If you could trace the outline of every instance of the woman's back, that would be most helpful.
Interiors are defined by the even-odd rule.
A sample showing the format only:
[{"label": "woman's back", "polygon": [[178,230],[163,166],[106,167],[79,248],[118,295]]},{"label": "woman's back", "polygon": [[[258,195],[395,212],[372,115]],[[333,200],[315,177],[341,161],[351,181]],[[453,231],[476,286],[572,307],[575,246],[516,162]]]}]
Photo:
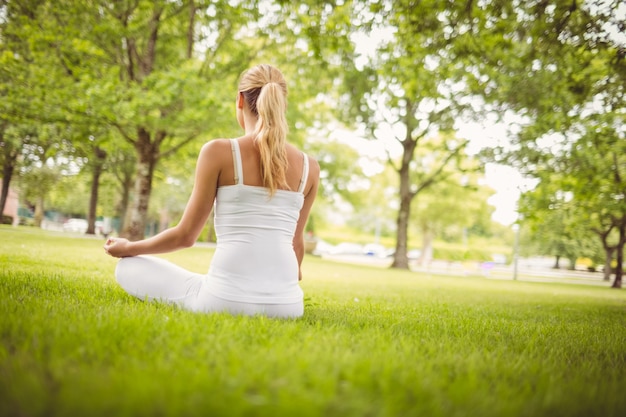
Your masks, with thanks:
[{"label": "woman's back", "polygon": [[214,295],[231,301],[265,303],[286,303],[295,302],[302,298],[302,292],[298,284],[298,264],[293,247],[293,238],[304,199],[303,191],[308,173],[308,157],[298,150],[300,175],[295,179],[287,172],[288,185],[294,184],[294,191],[279,189],[271,197],[268,189],[259,185],[260,175],[256,175],[257,185],[254,180],[254,155],[252,147],[240,149],[240,142],[231,139],[233,159],[233,180],[231,185],[223,185],[218,188],[215,210],[215,227],[218,245],[208,273],[208,289]]}]

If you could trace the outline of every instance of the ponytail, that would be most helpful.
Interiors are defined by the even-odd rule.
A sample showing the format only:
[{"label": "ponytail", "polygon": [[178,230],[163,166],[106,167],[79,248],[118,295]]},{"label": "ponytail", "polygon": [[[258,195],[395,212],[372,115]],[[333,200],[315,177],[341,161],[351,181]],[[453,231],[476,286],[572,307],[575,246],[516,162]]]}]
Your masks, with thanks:
[{"label": "ponytail", "polygon": [[286,150],[286,139],[288,131],[288,126],[285,115],[286,109],[286,99],[277,82],[272,82],[263,86],[257,99],[256,104],[259,118],[255,129],[255,139],[260,154],[261,172],[264,185],[270,189],[270,195],[274,194],[278,187],[287,188],[286,173],[288,165]]},{"label": "ponytail", "polygon": [[287,90],[286,83],[282,74],[277,68],[264,64],[254,67],[243,74],[239,86],[239,91],[242,92],[251,110],[259,118],[255,127],[255,142],[259,150],[261,173],[264,186],[269,189],[272,197],[278,188],[288,189],[286,174],[288,166],[286,147],[286,139],[288,131],[288,126],[286,118],[287,97]]}]

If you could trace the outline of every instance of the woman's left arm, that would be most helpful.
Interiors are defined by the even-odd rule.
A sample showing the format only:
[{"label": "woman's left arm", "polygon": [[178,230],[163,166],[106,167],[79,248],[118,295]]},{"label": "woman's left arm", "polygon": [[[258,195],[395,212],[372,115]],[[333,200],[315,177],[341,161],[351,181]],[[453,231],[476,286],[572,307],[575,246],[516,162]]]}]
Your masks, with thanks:
[{"label": "woman's left arm", "polygon": [[200,151],[196,166],[194,186],[181,220],[177,225],[162,232],[150,238],[134,242],[121,238],[109,238],[104,246],[105,252],[115,257],[126,257],[147,254],[165,253],[192,246],[196,241],[204,226],[212,209],[216,193],[219,176],[221,169],[220,162],[225,159],[222,153],[224,146],[221,140],[213,140],[204,145]]},{"label": "woman's left arm", "polygon": [[305,196],[303,206],[301,209],[293,241],[293,245],[299,268],[299,280],[302,280],[301,266],[305,251],[304,244],[304,231],[312,206],[317,194],[319,179],[320,168],[318,163],[315,159],[309,158],[309,175],[308,179],[309,185],[308,190],[305,190]]}]

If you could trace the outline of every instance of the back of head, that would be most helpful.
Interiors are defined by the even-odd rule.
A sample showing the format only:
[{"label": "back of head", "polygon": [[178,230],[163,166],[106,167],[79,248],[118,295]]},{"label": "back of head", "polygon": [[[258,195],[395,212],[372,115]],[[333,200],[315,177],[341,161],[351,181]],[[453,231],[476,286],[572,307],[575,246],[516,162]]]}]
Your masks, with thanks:
[{"label": "back of head", "polygon": [[279,187],[287,188],[286,174],[287,168],[286,139],[288,128],[286,118],[287,96],[287,87],[283,74],[275,67],[265,64],[261,64],[250,69],[241,76],[239,90],[243,95],[252,113],[258,117],[255,133],[255,140],[261,156],[261,172],[264,184],[269,189],[272,196]]}]

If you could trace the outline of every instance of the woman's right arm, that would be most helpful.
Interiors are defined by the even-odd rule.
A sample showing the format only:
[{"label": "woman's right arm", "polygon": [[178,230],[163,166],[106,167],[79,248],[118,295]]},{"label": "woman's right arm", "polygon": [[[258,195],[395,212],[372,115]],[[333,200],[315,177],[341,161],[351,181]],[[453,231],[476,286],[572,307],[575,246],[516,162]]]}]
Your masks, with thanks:
[{"label": "woman's right arm", "polygon": [[110,238],[104,246],[105,251],[113,257],[125,257],[146,254],[154,254],[170,252],[192,246],[196,241],[206,223],[215,199],[222,161],[227,160],[230,145],[222,140],[214,140],[205,144],[200,151],[197,162],[193,189],[182,217],[178,224],[150,238],[134,242],[118,238]]}]

